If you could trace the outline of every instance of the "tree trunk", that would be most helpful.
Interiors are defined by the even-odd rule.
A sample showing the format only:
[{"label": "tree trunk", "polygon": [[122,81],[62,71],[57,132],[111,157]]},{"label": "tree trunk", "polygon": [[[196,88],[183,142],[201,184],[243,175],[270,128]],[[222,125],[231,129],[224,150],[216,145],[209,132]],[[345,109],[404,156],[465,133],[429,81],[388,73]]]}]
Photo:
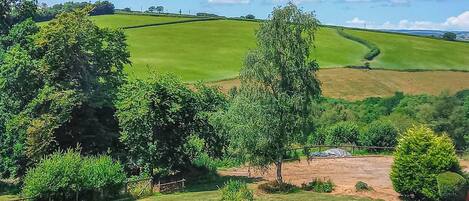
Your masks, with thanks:
[{"label": "tree trunk", "polygon": [[280,160],[275,163],[276,169],[276,179],[279,184],[283,184],[282,171],[282,161]]}]

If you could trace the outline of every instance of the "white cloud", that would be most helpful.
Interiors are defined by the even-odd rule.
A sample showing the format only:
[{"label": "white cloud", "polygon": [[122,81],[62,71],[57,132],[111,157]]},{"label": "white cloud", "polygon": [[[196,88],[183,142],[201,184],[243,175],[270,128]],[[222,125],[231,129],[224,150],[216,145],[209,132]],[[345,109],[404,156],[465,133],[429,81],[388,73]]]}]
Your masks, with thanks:
[{"label": "white cloud", "polygon": [[250,0],[208,0],[208,3],[221,4],[245,4],[250,3]]},{"label": "white cloud", "polygon": [[351,20],[345,22],[352,26],[359,27],[365,23],[369,24],[368,28],[379,29],[400,29],[423,30],[462,30],[469,31],[469,11],[466,11],[461,14],[457,16],[447,18],[445,22],[420,21],[412,21],[405,19],[401,20],[397,23],[392,23],[388,21],[382,24],[376,24],[364,21],[358,18],[354,18]]},{"label": "white cloud", "polygon": [[446,26],[448,26],[456,28],[469,29],[469,11],[466,11],[459,15],[460,16],[452,17],[448,18],[444,24]]},{"label": "white cloud", "polygon": [[366,23],[366,21],[361,19],[357,17],[354,17],[352,20],[346,21],[346,23],[356,25],[362,25]]}]

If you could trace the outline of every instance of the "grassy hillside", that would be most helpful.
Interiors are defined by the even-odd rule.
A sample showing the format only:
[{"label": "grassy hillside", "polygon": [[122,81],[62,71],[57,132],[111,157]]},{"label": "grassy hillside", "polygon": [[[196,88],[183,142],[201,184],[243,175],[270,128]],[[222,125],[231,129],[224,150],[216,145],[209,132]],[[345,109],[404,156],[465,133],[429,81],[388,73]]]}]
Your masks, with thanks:
[{"label": "grassy hillside", "polygon": [[[141,77],[148,76],[150,71],[175,73],[187,81],[205,80],[210,81],[236,77],[242,65],[244,56],[248,50],[255,47],[255,31],[259,24],[254,22],[227,20],[218,20],[214,21],[194,22],[129,29],[125,30],[130,48],[133,66],[125,69],[133,77]],[[469,70],[469,43],[453,42],[404,35],[356,30],[344,30],[348,33],[370,41],[378,46],[381,50],[381,54],[372,61],[372,67],[379,68],[405,70],[412,69]],[[311,59],[316,59],[322,68],[340,67],[363,64],[363,57],[369,51],[364,45],[340,36],[334,28],[324,27],[317,32],[315,46]],[[91,17],[99,26],[114,28],[185,20],[189,18],[145,16],[139,15],[106,15]]]},{"label": "grassy hillside", "polygon": [[398,34],[373,32],[357,30],[346,30],[347,33],[363,38],[376,44],[381,50],[381,54],[373,62],[373,67],[389,69],[404,70],[412,69],[435,70],[469,70],[469,43],[457,42],[452,42],[436,39]]},{"label": "grassy hillside", "polygon": [[[228,20],[216,20],[218,21],[195,22],[139,28],[125,30],[132,57],[133,66],[126,68],[130,75],[139,77],[148,76],[148,72],[152,70],[159,72],[172,72],[179,75],[186,81],[205,80],[217,80],[234,77],[238,75],[245,55],[248,50],[255,47],[255,31],[258,26],[257,22],[251,22]],[[317,39],[312,59],[316,59],[322,68],[339,67],[350,65],[360,65],[362,56],[367,52],[366,47],[349,40],[345,39],[338,35],[334,29],[328,28],[321,28],[317,34]],[[114,28],[185,20],[189,18],[145,16],[139,15],[105,15],[92,17],[98,26]]]},{"label": "grassy hillside", "polygon": [[185,20],[189,19],[190,18],[174,17],[159,17],[155,16],[135,15],[129,15],[118,14],[114,15],[109,15],[93,16],[92,19],[97,25],[101,27],[112,28],[120,28],[130,26],[136,26],[150,24],[160,23],[167,22],[171,22]]},{"label": "grassy hillside", "polygon": [[[198,22],[132,29],[126,30],[134,66],[128,69],[132,76],[147,76],[149,68],[162,72],[172,72],[181,76],[184,80],[191,81],[203,79],[208,80],[216,80],[230,78],[238,76],[244,57],[248,50],[255,47],[255,38],[254,33],[258,24],[254,22],[249,22],[225,20],[217,20],[219,21]],[[360,63],[361,55],[366,53],[367,49],[360,45],[342,38],[333,29],[326,28],[319,30],[314,56],[319,62],[321,67],[338,67],[350,64],[356,65]]]}]

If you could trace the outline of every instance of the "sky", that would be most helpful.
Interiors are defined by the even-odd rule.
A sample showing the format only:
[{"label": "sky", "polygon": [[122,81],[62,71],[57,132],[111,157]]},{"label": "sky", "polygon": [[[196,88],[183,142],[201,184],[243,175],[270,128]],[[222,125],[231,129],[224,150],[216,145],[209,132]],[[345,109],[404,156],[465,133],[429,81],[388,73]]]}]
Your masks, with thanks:
[{"label": "sky", "polygon": [[[364,28],[383,29],[396,29],[435,30],[469,31],[469,0],[290,0],[296,4],[305,11],[314,11],[318,19],[324,24]],[[171,12],[178,13],[180,9],[183,13],[190,14],[194,14],[200,12],[212,13],[225,16],[234,17],[238,17],[243,15],[252,14],[259,18],[266,19],[269,15],[275,6],[285,5],[289,0],[110,0],[115,4],[116,8],[124,8],[128,7],[136,11],[145,10],[152,5],[161,5],[165,7],[165,12]],[[38,1],[51,5],[58,3],[62,3],[69,0],[40,0]]]}]

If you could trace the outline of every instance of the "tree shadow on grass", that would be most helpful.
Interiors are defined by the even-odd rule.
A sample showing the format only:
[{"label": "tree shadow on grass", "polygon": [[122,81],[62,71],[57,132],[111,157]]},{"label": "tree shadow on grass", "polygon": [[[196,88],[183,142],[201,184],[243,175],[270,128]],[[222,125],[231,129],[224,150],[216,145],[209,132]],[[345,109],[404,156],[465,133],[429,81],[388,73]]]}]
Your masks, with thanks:
[{"label": "tree shadow on grass", "polygon": [[263,179],[259,177],[260,178],[251,178],[244,176],[221,176],[215,173],[208,173],[208,174],[200,176],[196,178],[194,178],[188,179],[186,189],[185,187],[184,192],[193,192],[212,191],[217,190],[221,188],[223,188],[224,184],[230,180],[237,180],[242,181],[248,184],[263,181]]}]

